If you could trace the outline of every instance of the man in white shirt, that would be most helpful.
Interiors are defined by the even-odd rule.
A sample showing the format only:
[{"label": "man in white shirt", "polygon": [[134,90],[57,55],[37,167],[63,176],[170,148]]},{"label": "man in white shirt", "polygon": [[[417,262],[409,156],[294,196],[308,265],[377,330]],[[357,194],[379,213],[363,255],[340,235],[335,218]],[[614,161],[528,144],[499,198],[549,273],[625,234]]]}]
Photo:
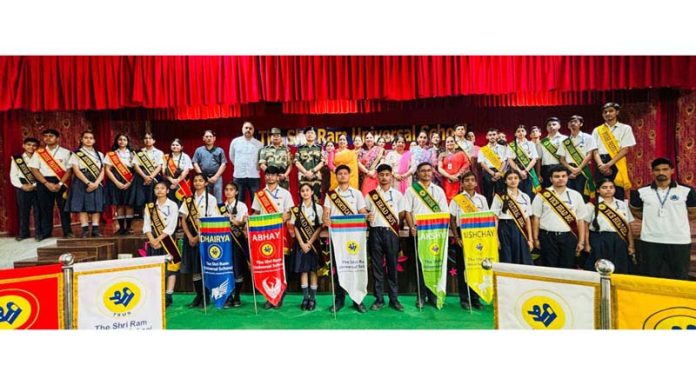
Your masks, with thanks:
[{"label": "man in white shirt", "polygon": [[508,158],[510,158],[510,150],[507,145],[501,145],[497,142],[498,132],[495,128],[490,128],[487,134],[488,144],[480,148],[478,158],[478,162],[481,166],[483,170],[483,194],[486,198],[489,205],[491,204],[495,191],[498,191],[504,187],[502,178],[508,166]]},{"label": "man in white shirt", "polygon": [[[526,139],[526,127],[520,123],[515,132],[515,138],[510,144],[510,164],[511,168],[520,172],[521,179],[519,188],[528,195],[532,196],[535,183],[538,185],[539,181],[535,168],[537,162],[539,157],[535,143]],[[523,163],[521,158],[525,158]],[[517,156],[519,154],[524,156]]]},{"label": "man in white shirt", "polygon": [[29,166],[32,173],[37,181],[37,197],[39,201],[39,209],[42,214],[39,226],[39,240],[51,237],[53,228],[53,207],[57,204],[59,212],[64,238],[73,238],[70,213],[64,210],[66,199],[67,185],[71,177],[71,167],[69,163],[72,156],[72,152],[60,146],[59,141],[60,134],[57,130],[50,128],[42,131],[45,147],[37,150],[32,157]]},{"label": "man in white shirt", "polygon": [[576,258],[584,248],[585,236],[583,217],[585,217],[585,204],[581,195],[577,191],[567,188],[568,172],[562,165],[556,165],[549,170],[552,186],[537,194],[532,203],[532,226],[534,242],[534,246],[540,250],[540,255],[543,265],[550,267],[573,268],[577,267]]},{"label": "man in white shirt", "polygon": [[386,260],[389,302],[389,306],[398,311],[403,311],[403,307],[398,300],[397,263],[400,246],[399,231],[403,209],[402,205],[403,195],[397,190],[392,187],[392,168],[387,164],[381,164],[376,169],[380,186],[367,193],[366,208],[368,212],[369,230],[369,247],[371,258],[374,282],[373,284],[375,301],[370,310],[378,310],[384,306],[383,294],[385,269],[384,265]]},{"label": "man in white shirt", "polygon": [[[254,131],[254,127],[252,123],[247,121],[243,123],[242,131],[243,135],[232,140],[229,150],[229,161],[234,166],[233,179],[235,183],[239,186],[239,192],[238,199],[244,203],[253,201],[253,195],[260,187],[260,178],[258,162],[259,158],[259,153],[263,146],[261,142],[253,137]],[[249,196],[249,201],[245,200],[247,191]]]},{"label": "man in white shirt", "polygon": [[569,176],[568,187],[582,194],[585,202],[589,201],[590,195],[585,192],[585,187],[588,180],[592,180],[591,187],[587,186],[589,190],[595,191],[592,175],[589,166],[592,160],[592,157],[597,147],[592,135],[582,132],[581,129],[584,123],[583,117],[578,115],[572,115],[568,123],[568,127],[570,131],[570,136],[566,138],[558,148],[557,154],[562,165],[568,169],[570,173]]},{"label": "man in white shirt", "polygon": [[561,126],[559,117],[548,117],[545,123],[548,135],[540,140],[541,154],[539,154],[541,159],[541,172],[540,179],[544,188],[551,186],[550,175],[550,170],[552,166],[561,164],[557,154],[558,148],[562,145],[562,141],[568,137],[559,133],[559,131]]},{"label": "man in white shirt", "polygon": [[10,171],[10,176],[11,184],[15,187],[17,202],[19,221],[19,234],[15,239],[19,241],[30,237],[30,230],[29,225],[31,212],[33,212],[35,227],[35,236],[37,240],[40,236],[39,228],[40,220],[38,201],[36,189],[37,187],[37,182],[28,165],[39,144],[38,139],[30,137],[23,140],[23,146],[24,152],[12,156]]},{"label": "man in white shirt", "polygon": [[636,145],[636,141],[631,126],[618,122],[618,118],[621,106],[618,103],[610,102],[604,105],[602,109],[602,115],[605,123],[594,129],[592,135],[597,145],[597,150],[595,154],[595,159],[597,166],[597,177],[609,177],[615,182],[616,188],[615,199],[625,200],[625,190],[630,189],[631,183],[627,163],[625,158],[629,152],[630,148]]},{"label": "man in white shirt", "polygon": [[678,184],[671,179],[674,172],[672,163],[666,158],[657,158],[651,164],[652,172],[654,180],[652,184],[641,188],[631,195],[630,207],[635,217],[642,220],[640,239],[640,264],[642,274],[657,277],[687,280],[690,268],[691,233],[689,221],[696,219],[696,191],[691,187]]}]

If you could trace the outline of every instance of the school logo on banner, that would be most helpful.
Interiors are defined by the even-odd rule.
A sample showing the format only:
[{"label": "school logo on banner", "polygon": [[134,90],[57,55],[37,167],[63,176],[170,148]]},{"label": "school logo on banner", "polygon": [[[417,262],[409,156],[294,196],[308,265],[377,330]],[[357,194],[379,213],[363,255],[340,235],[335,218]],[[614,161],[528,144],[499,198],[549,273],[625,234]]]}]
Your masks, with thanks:
[{"label": "school logo on banner", "polygon": [[285,264],[283,252],[284,232],[283,222],[281,213],[254,215],[249,218],[249,239],[251,251],[250,259],[256,287],[273,306],[278,305],[287,286],[285,274]]},{"label": "school logo on banner", "polygon": [[202,265],[203,279],[205,286],[211,293],[211,300],[218,309],[222,308],[227,298],[231,295],[234,288],[234,279],[232,249],[232,236],[230,230],[230,223],[228,217],[224,216],[222,217],[211,217],[201,218],[200,237],[200,241],[199,248],[202,260]]},{"label": "school logo on banner", "polygon": [[73,301],[74,305],[72,317],[74,329],[108,330],[137,329],[142,330],[161,329],[165,327],[164,281],[165,265],[163,256],[81,263],[74,265]]},{"label": "school logo on banner", "polygon": [[420,261],[421,271],[425,285],[428,289],[436,295],[437,299],[436,305],[439,310],[443,307],[446,294],[447,250],[447,243],[450,217],[450,213],[435,213],[433,214],[416,214],[416,220],[418,247],[418,257]]},{"label": "school logo on banner", "polygon": [[559,296],[551,291],[543,290],[535,290],[524,294],[520,297],[516,306],[518,316],[533,329],[554,330],[566,328],[566,318],[572,319],[573,318],[570,306]]},{"label": "school logo on banner", "polygon": [[60,264],[18,269],[0,270],[0,330],[33,329],[58,329],[63,327],[63,281],[62,268]]},{"label": "school logo on banner", "polygon": [[498,250],[498,239],[495,224],[495,214],[491,211],[484,211],[482,212],[462,213],[460,217],[460,227],[464,258],[466,268],[464,272],[467,283],[486,303],[491,303],[493,296],[492,272],[483,269],[481,264],[486,258],[496,263],[499,259]]},{"label": "school logo on banner", "polygon": [[675,330],[696,330],[696,283],[687,281],[617,274],[611,276],[613,305],[612,314],[615,329]]},{"label": "school logo on banner", "polygon": [[338,284],[344,289],[355,303],[361,303],[367,294],[367,259],[366,246],[367,240],[366,233],[367,229],[366,216],[362,214],[356,215],[339,215],[331,217],[331,240],[333,247],[336,264],[336,270],[338,278]]}]

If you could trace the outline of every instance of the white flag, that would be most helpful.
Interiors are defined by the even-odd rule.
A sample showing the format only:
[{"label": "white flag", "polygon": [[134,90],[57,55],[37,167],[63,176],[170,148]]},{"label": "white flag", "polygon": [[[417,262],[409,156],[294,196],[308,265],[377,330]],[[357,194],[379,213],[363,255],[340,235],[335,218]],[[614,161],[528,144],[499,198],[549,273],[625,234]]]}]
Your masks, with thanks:
[{"label": "white flag", "polygon": [[165,271],[165,257],[144,257],[140,258],[81,263],[74,265],[73,284],[73,328],[78,329],[107,330],[136,329],[165,329],[164,277]]},{"label": "white flag", "polygon": [[599,328],[599,315],[600,275],[595,272],[502,263],[494,263],[493,268],[496,301],[495,310],[496,329],[592,329]]},{"label": "white flag", "polygon": [[350,297],[355,303],[360,304],[367,294],[367,285],[368,281],[367,268],[367,260],[366,219],[365,215],[347,215],[343,216],[331,216],[331,238],[336,264],[336,269],[340,286],[345,289]]}]

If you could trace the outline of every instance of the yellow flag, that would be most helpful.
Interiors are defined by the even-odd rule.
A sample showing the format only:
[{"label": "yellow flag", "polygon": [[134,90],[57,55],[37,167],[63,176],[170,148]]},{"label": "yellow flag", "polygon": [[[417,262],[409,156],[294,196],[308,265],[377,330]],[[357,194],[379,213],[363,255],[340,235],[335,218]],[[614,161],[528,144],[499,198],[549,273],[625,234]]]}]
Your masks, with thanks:
[{"label": "yellow flag", "polygon": [[495,223],[495,214],[491,211],[484,212],[462,213],[460,220],[460,225],[462,240],[465,265],[466,265],[465,276],[468,285],[487,303],[491,303],[494,289],[492,279],[492,271],[483,269],[481,265],[482,261],[487,258],[496,263],[499,259],[498,250],[498,241]]},{"label": "yellow flag", "polygon": [[673,330],[696,329],[696,283],[687,281],[616,274],[611,276],[612,290],[612,315],[615,329],[669,329]]}]

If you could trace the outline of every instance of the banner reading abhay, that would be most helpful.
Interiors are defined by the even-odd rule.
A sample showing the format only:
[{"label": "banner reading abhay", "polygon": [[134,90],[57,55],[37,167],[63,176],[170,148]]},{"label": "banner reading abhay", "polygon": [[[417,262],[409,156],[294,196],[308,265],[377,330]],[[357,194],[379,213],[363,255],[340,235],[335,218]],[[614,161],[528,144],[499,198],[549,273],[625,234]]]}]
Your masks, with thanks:
[{"label": "banner reading abhay", "polygon": [[284,265],[283,242],[284,227],[281,213],[261,215],[254,215],[249,217],[249,237],[251,252],[250,258],[254,277],[255,286],[272,305],[277,306],[281,299],[287,285]]},{"label": "banner reading abhay", "polygon": [[31,267],[16,269],[0,270],[0,330],[23,329],[58,329],[63,327],[63,281],[62,268],[60,264]]},{"label": "banner reading abhay", "polygon": [[489,259],[493,262],[498,262],[499,257],[498,252],[498,241],[495,223],[495,214],[491,211],[483,211],[485,212],[463,213],[460,218],[460,225],[465,265],[465,275],[468,285],[487,303],[491,303],[493,296],[493,291],[492,272],[483,269],[481,264],[484,259]]},{"label": "banner reading abhay", "polygon": [[336,270],[338,277],[339,285],[344,289],[355,303],[360,304],[367,294],[367,283],[368,279],[367,270],[367,243],[366,236],[367,224],[365,215],[360,214],[358,215],[340,215],[331,217],[331,238],[336,264]]},{"label": "banner reading abhay", "polygon": [[416,214],[416,220],[418,247],[418,256],[421,266],[425,286],[437,296],[437,308],[440,309],[443,307],[446,294],[446,279],[447,267],[446,258],[448,250],[448,234],[450,217],[450,213],[435,213],[433,214]]},{"label": "banner reading abhay", "polygon": [[234,289],[234,280],[230,225],[229,218],[225,216],[223,217],[211,217],[201,218],[199,250],[202,260],[202,268],[206,288],[210,290],[211,294],[211,300],[218,309],[222,309],[225,302]]}]

